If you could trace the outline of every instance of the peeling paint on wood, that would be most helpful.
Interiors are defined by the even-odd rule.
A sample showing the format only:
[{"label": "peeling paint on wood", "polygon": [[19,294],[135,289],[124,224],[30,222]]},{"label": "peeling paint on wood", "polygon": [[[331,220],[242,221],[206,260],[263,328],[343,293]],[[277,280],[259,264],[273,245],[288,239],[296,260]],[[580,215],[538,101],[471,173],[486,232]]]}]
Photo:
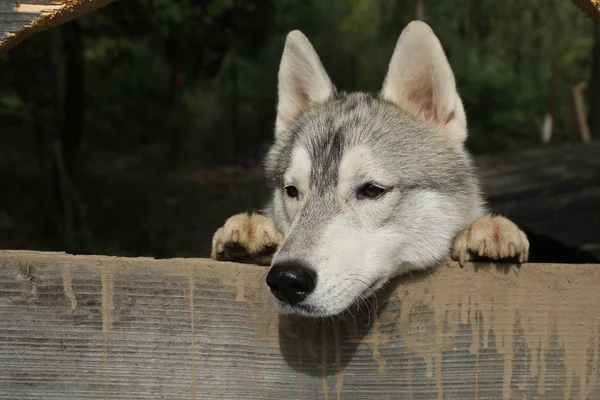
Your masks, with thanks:
[{"label": "peeling paint on wood", "polygon": [[64,293],[71,302],[71,309],[75,309],[77,306],[77,301],[75,295],[73,291],[72,282],[72,278],[70,268],[66,266],[61,266],[61,274],[63,282]]},{"label": "peeling paint on wood", "polygon": [[60,399],[67,398],[120,399],[373,399],[600,399],[600,289],[600,265],[528,264],[519,269],[509,265],[475,264],[462,269],[451,262],[427,273],[399,278],[363,310],[354,310],[345,319],[307,320],[277,315],[264,285],[265,268],[195,259],[152,260],[0,250],[0,399],[29,398]]}]

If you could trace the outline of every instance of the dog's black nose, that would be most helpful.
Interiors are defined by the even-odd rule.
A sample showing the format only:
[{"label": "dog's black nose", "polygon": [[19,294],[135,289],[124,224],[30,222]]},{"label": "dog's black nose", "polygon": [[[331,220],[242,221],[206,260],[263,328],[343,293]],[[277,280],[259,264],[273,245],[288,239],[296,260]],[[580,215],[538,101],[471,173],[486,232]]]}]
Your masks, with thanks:
[{"label": "dog's black nose", "polygon": [[316,285],[317,276],[315,271],[311,268],[300,262],[296,261],[288,261],[274,264],[267,275],[266,282],[274,296],[278,299],[291,305],[297,304],[303,301],[314,289]]}]

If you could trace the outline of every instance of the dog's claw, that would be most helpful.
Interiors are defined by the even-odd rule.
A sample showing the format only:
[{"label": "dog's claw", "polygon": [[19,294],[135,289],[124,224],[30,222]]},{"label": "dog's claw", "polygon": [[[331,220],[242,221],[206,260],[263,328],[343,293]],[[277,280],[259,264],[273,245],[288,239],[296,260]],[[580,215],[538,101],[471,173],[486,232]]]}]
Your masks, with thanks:
[{"label": "dog's claw", "polygon": [[469,259],[469,254],[466,252],[462,252],[459,257],[459,264],[461,268],[465,268],[463,267],[468,263]]},{"label": "dog's claw", "polygon": [[269,234],[265,231],[263,237],[263,241],[266,247],[271,247],[273,244],[272,240]]},{"label": "dog's claw", "polygon": [[528,254],[527,253],[523,253],[519,255],[519,262],[522,263],[526,262],[528,257]]}]

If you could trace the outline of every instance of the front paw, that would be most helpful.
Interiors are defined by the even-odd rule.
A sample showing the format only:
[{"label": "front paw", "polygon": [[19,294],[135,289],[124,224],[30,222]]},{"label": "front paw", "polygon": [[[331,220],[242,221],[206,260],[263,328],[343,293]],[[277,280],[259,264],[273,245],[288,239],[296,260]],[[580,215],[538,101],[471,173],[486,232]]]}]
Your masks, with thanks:
[{"label": "front paw", "polygon": [[516,224],[504,217],[487,215],[474,221],[469,228],[459,234],[455,239],[452,251],[452,258],[458,261],[462,267],[469,261],[475,259],[484,259],[499,260],[506,259],[515,260],[521,263],[527,261],[529,254],[529,242],[525,233],[518,228]]},{"label": "front paw", "polygon": [[273,255],[283,240],[282,234],[276,230],[271,220],[259,214],[252,214],[245,213],[232,216],[225,222],[224,226],[218,229],[213,236],[211,258],[221,261],[226,261],[245,262],[266,265],[270,264]]}]

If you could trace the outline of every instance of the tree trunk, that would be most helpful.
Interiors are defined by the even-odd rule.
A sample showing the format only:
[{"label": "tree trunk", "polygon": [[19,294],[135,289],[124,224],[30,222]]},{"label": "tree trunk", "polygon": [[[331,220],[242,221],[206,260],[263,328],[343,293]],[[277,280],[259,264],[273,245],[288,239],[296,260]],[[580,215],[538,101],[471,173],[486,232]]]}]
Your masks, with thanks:
[{"label": "tree trunk", "polygon": [[589,124],[592,137],[600,138],[600,26],[594,25],[594,41],[592,59],[592,68],[590,82],[588,87],[589,117]]},{"label": "tree trunk", "polygon": [[76,19],[63,26],[62,39],[63,51],[65,64],[64,73],[64,92],[63,126],[60,135],[63,155],[66,169],[70,177],[73,177],[77,154],[79,150],[82,138],[84,118],[84,64],[83,43],[80,25]]},{"label": "tree trunk", "polygon": [[425,0],[416,0],[416,19],[423,21],[426,21],[425,10]]},{"label": "tree trunk", "polygon": [[58,89],[62,91],[62,109],[59,108],[60,117],[58,125],[59,133],[59,140],[54,143],[52,148],[53,160],[53,186],[54,196],[56,200],[59,214],[62,218],[63,230],[65,234],[65,244],[68,250],[72,250],[74,244],[74,236],[76,225],[73,208],[76,197],[73,177],[75,173],[76,158],[81,143],[82,137],[84,114],[84,56],[83,42],[80,25],[76,19],[61,26],[61,40],[63,60],[63,75],[60,80],[63,86]]},{"label": "tree trunk", "polygon": [[229,161],[230,163],[237,164],[239,160],[240,145],[238,142],[240,137],[239,132],[240,127],[239,120],[239,75],[237,59],[236,57],[231,65],[232,81],[231,104],[231,134],[230,138]]}]

